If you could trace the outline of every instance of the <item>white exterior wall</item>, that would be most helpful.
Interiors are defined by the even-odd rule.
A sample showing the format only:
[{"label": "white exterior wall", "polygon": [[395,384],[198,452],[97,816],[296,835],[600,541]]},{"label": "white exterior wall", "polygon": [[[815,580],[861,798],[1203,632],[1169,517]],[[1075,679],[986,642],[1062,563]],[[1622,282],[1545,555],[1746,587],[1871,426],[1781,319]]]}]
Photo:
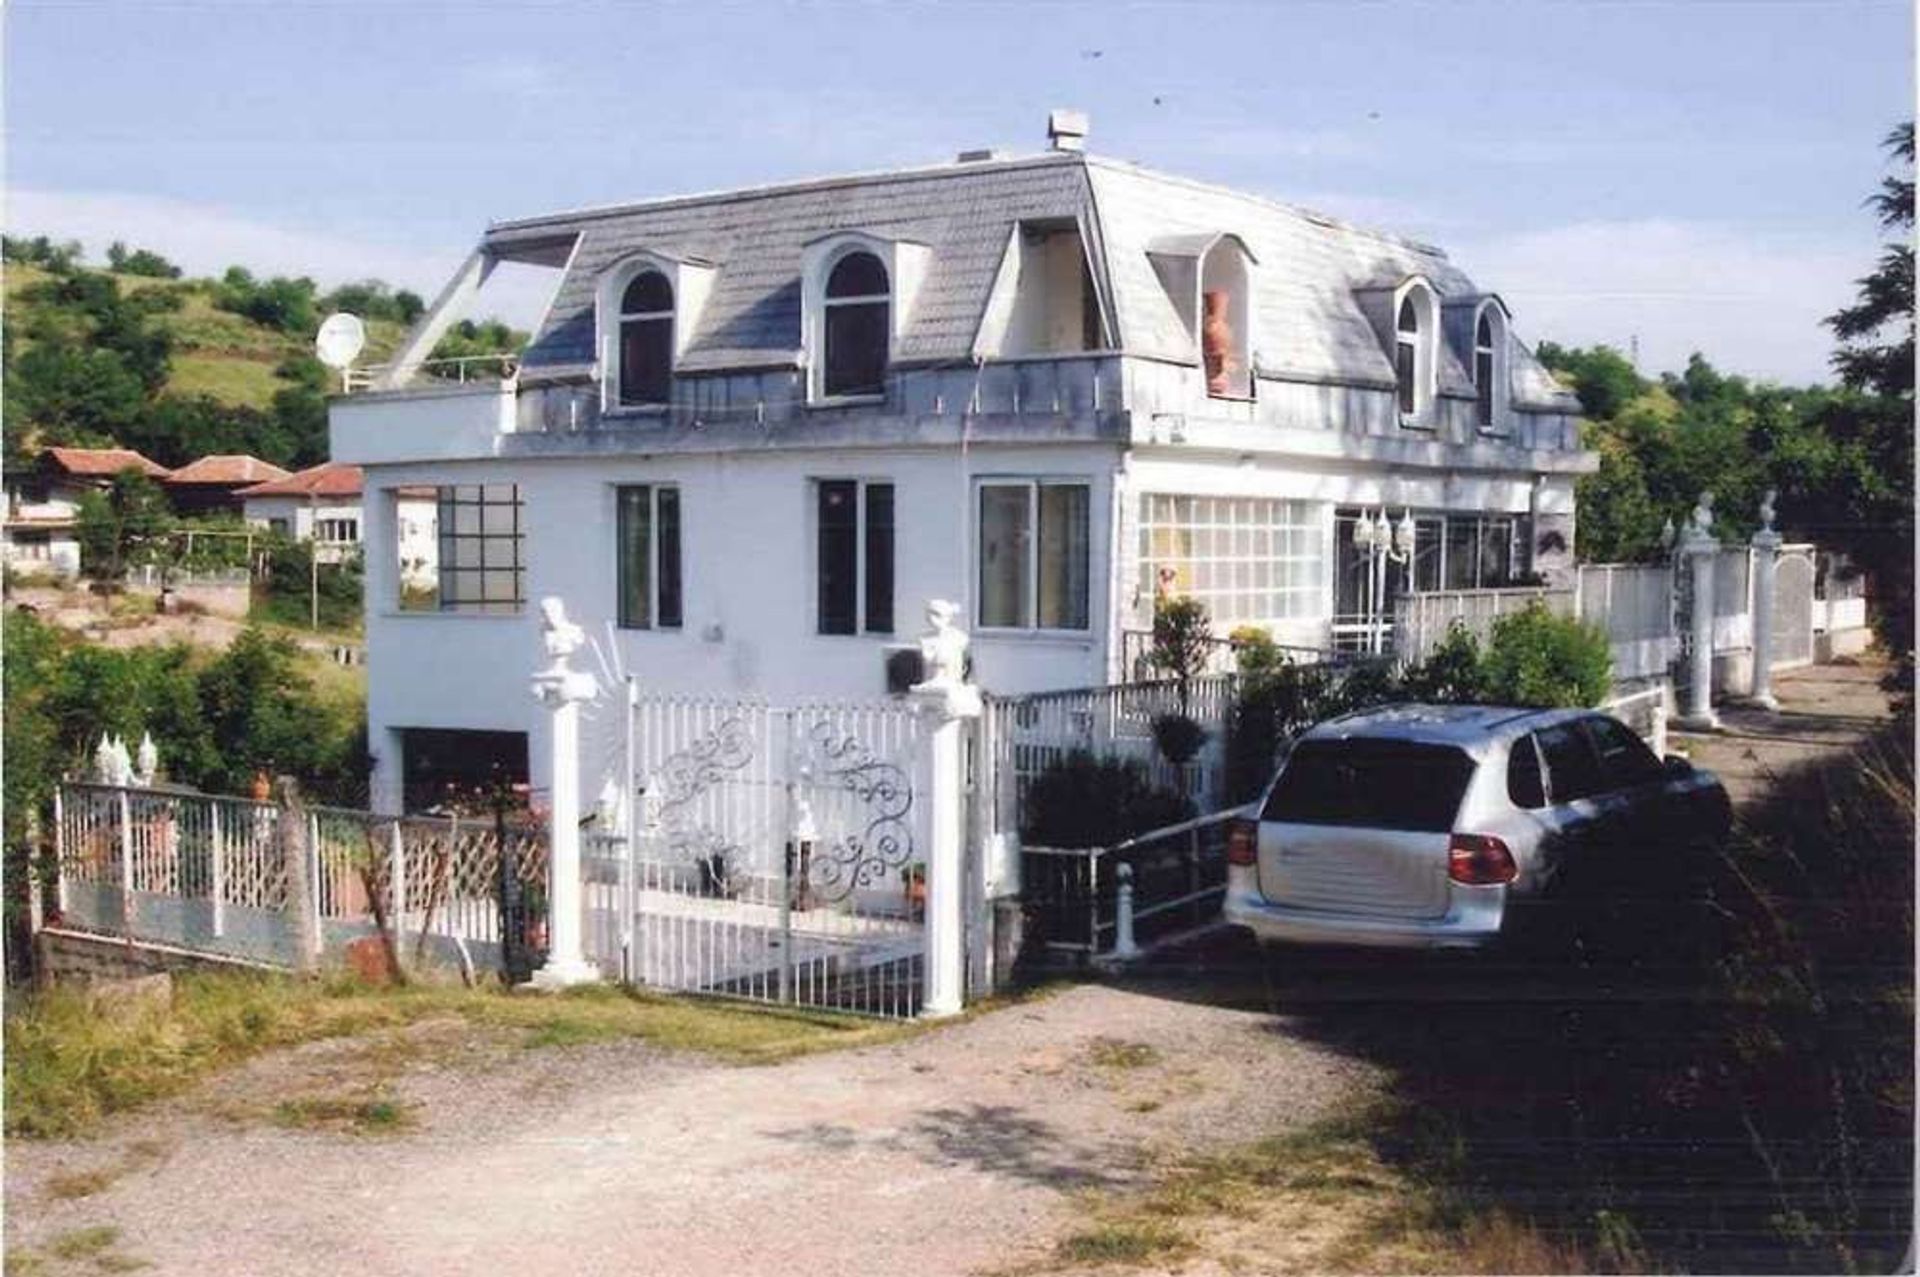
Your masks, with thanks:
[{"label": "white exterior wall", "polygon": [[[380,761],[378,793],[397,794],[400,761],[394,729],[416,727],[528,731],[535,786],[545,784],[545,718],[527,693],[527,679],[541,659],[536,604],[549,594],[564,599],[570,617],[651,691],[762,696],[772,700],[878,698],[885,694],[884,659],[889,648],[913,644],[925,627],[923,605],[933,596],[959,600],[972,633],[975,681],[990,691],[1009,693],[1105,682],[1112,480],[1119,452],[1110,445],[1040,447],[864,451],[607,458],[547,458],[382,466],[368,469],[367,563],[370,739]],[[1085,479],[1090,488],[1089,628],[1084,636],[996,633],[973,626],[975,482],[1001,476]],[[517,617],[399,612],[395,487],[429,484],[519,483],[523,508],[526,607]],[[895,484],[895,627],[892,635],[817,634],[813,479],[880,479]],[[681,502],[684,627],[679,630],[617,630],[615,487],[639,483],[679,485]],[[617,763],[618,716],[604,700],[582,718],[589,763],[581,780],[590,799]]]}]

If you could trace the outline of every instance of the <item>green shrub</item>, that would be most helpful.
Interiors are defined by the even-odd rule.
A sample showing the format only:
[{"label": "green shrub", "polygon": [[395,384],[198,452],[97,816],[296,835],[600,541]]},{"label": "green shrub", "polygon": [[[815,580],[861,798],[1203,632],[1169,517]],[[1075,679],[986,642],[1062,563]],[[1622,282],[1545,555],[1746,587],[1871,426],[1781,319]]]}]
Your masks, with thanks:
[{"label": "green shrub", "polygon": [[1195,814],[1192,803],[1183,795],[1153,786],[1141,764],[1128,760],[1096,756],[1085,750],[1074,751],[1032,780],[1024,800],[1022,840],[1030,845],[1069,848],[1110,846],[1143,832],[1189,819]]},{"label": "green shrub", "polygon": [[1164,757],[1175,766],[1183,766],[1191,760],[1205,743],[1208,733],[1200,724],[1186,714],[1163,714],[1154,718],[1151,726],[1156,745]]},{"label": "green shrub", "polygon": [[1442,642],[1420,663],[1409,668],[1403,677],[1404,690],[1409,699],[1432,703],[1476,703],[1488,701],[1488,679],[1485,661],[1475,637],[1456,621]]},{"label": "green shrub", "polygon": [[1175,598],[1156,598],[1154,610],[1151,664],[1181,685],[1182,689],[1205,669],[1212,642],[1210,622],[1205,605],[1188,595]]},{"label": "green shrub", "polygon": [[1537,600],[1522,611],[1497,618],[1481,666],[1483,695],[1491,703],[1544,707],[1589,707],[1602,703],[1611,688],[1611,650],[1605,631],[1578,619],[1554,614]]}]

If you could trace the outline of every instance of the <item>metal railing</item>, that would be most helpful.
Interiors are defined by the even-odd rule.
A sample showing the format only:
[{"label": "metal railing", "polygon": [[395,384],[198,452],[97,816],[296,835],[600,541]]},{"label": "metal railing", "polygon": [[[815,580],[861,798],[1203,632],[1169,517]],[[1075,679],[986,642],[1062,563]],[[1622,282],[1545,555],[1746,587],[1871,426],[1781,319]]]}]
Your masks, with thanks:
[{"label": "metal railing", "polygon": [[[1133,936],[1152,942],[1208,923],[1216,914],[1225,886],[1225,840],[1227,823],[1246,815],[1246,807],[1237,806],[1146,832],[1106,847],[1075,848],[1023,847],[1022,877],[1027,923],[1044,949],[1086,960],[1111,952],[1120,929],[1119,906],[1123,877],[1129,879]],[[1119,873],[1124,864],[1131,874]]]},{"label": "metal railing", "polygon": [[[494,385],[512,381],[518,374],[520,357],[518,353],[501,352],[485,354],[424,360],[413,366],[409,384],[417,384],[417,379],[422,378],[432,381]],[[390,364],[348,368],[342,371],[343,391],[349,394],[370,390],[395,367]]]}]

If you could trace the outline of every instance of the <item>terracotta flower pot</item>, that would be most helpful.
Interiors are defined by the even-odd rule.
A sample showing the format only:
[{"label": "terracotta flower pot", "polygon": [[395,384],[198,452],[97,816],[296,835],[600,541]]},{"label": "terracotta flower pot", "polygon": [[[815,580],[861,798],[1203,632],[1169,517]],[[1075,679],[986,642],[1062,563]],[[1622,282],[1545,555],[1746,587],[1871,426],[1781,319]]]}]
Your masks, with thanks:
[{"label": "terracotta flower pot", "polygon": [[271,797],[271,778],[264,769],[256,772],[252,778],[250,786],[250,797],[256,801],[268,801]]},{"label": "terracotta flower pot", "polygon": [[1208,393],[1216,395],[1228,394],[1231,389],[1231,375],[1236,367],[1232,357],[1234,334],[1228,314],[1230,294],[1222,289],[1203,293],[1204,313],[1201,332],[1203,356],[1206,370]]}]

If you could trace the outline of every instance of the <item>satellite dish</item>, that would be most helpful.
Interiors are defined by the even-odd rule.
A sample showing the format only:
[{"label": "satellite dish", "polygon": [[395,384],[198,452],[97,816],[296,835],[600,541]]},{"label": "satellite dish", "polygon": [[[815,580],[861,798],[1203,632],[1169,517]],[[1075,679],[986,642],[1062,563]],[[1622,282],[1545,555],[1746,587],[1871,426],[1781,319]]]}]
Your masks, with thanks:
[{"label": "satellite dish", "polygon": [[338,312],[329,316],[320,326],[315,342],[316,353],[321,362],[334,369],[346,369],[365,345],[365,329],[360,319],[350,313]]}]

